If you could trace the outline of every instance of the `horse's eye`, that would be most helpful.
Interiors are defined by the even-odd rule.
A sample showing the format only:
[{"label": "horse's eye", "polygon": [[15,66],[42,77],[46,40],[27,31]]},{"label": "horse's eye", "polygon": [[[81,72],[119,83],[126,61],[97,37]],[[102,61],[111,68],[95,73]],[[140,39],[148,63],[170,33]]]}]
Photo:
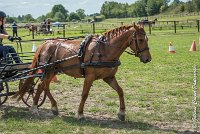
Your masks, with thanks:
[{"label": "horse's eye", "polygon": [[143,42],[144,40],[143,39],[139,39],[139,42]]}]

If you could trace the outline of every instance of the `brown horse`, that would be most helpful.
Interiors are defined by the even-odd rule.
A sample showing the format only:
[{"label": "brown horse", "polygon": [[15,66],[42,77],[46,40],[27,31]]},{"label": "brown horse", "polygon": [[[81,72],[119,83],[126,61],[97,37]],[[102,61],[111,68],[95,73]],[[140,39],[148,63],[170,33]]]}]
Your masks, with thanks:
[{"label": "brown horse", "polygon": [[26,29],[26,27],[29,31],[29,35],[33,33],[37,35],[38,31],[38,27],[35,25],[31,24],[27,24],[23,27]]},{"label": "brown horse", "polygon": [[[143,27],[137,26],[134,23],[133,25],[120,27],[109,31],[104,34],[102,38],[95,36],[90,37],[85,43],[84,52],[82,55],[82,60],[77,56],[80,46],[80,41],[76,40],[52,40],[44,42],[37,50],[32,63],[31,68],[34,68],[40,65],[47,63],[51,63],[55,61],[61,60],[66,58],[67,60],[58,64],[55,64],[54,68],[50,68],[50,70],[56,69],[63,68],[62,72],[70,76],[77,78],[85,78],[83,88],[81,101],[78,110],[78,119],[84,118],[83,111],[85,102],[93,82],[98,79],[102,79],[118,93],[120,102],[120,107],[119,111],[118,116],[120,120],[125,120],[125,111],[124,94],[122,88],[118,84],[115,75],[117,71],[119,63],[118,61],[121,55],[128,46],[135,52],[135,56],[139,57],[141,62],[146,63],[151,61],[151,56],[149,50],[147,37]],[[41,93],[44,89],[51,102],[51,110],[56,116],[58,113],[57,103],[54,99],[49,90],[49,85],[52,78],[56,73],[49,71],[45,76],[43,80],[39,83],[37,92],[35,96],[32,108],[37,108],[38,100]],[[15,97],[20,97],[17,99],[21,99],[26,92],[31,86],[33,82],[34,78],[27,78],[24,84]],[[71,67],[67,69],[65,67]]]}]

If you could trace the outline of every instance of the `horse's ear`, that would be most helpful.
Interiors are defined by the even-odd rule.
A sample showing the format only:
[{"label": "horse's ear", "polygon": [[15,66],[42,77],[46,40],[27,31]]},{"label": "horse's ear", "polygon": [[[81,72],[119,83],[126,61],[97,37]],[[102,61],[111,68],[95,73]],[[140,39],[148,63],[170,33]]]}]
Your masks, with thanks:
[{"label": "horse's ear", "polygon": [[138,27],[134,21],[133,20],[132,25],[136,30]]},{"label": "horse's ear", "polygon": [[132,24],[134,27],[136,25],[134,21],[133,20]]},{"label": "horse's ear", "polygon": [[144,24],[140,24],[140,27],[144,29]]}]

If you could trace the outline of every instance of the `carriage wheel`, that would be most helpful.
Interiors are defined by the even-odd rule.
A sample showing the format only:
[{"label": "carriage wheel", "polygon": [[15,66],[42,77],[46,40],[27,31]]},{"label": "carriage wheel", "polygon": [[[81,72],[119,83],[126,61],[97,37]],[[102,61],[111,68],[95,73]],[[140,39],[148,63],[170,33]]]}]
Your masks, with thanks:
[{"label": "carriage wheel", "polygon": [[[33,99],[35,96],[37,89],[37,85],[40,80],[39,78],[35,78],[35,80],[32,86],[29,90],[30,91],[26,92],[22,99],[23,102],[29,107],[31,107],[33,104]],[[45,102],[46,96],[46,95],[45,91],[43,91],[40,96],[39,99],[38,103],[38,107],[43,106],[41,105]],[[20,80],[19,87],[20,89],[21,87],[24,82],[24,80]]]},{"label": "carriage wheel", "polygon": [[2,88],[0,88],[0,105],[4,104],[8,98],[9,89],[8,84],[9,83],[6,82],[2,83],[2,85],[0,85]]}]

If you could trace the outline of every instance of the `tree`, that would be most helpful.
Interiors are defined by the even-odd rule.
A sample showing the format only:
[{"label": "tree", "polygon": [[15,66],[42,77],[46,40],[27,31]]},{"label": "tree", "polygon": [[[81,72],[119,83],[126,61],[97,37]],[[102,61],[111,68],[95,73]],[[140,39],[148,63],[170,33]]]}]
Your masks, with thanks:
[{"label": "tree", "polygon": [[17,20],[21,22],[23,19],[20,15],[17,17]]},{"label": "tree", "polygon": [[110,3],[107,1],[105,1],[102,6],[100,12],[100,13],[106,17],[106,18],[110,18],[110,14],[111,10]]},{"label": "tree", "polygon": [[171,3],[174,4],[179,4],[180,2],[180,0],[175,0]]},{"label": "tree", "polygon": [[54,21],[62,21],[60,22],[65,21],[65,17],[64,14],[63,14],[60,12],[56,12],[53,18]]},{"label": "tree", "polygon": [[196,10],[196,11],[200,11],[200,0],[192,0],[194,6]]},{"label": "tree", "polygon": [[40,16],[37,18],[38,23],[39,22],[43,22],[43,20],[46,20],[46,16],[44,15]]},{"label": "tree", "polygon": [[161,6],[164,6],[162,5],[166,6],[167,5],[169,1],[167,0],[149,0],[147,1],[146,10],[148,15],[151,16],[149,15],[154,15],[160,13]]},{"label": "tree", "polygon": [[159,13],[159,9],[160,9],[157,4],[157,0],[148,0],[147,3],[146,9],[148,16],[149,16]]},{"label": "tree", "polygon": [[63,15],[65,19],[68,17],[68,10],[66,10],[64,6],[61,4],[57,4],[59,5],[54,5],[53,7],[50,15],[52,15],[50,17],[54,18],[54,17],[58,11],[59,12],[62,14],[63,14]]},{"label": "tree", "polygon": [[53,14],[52,16],[52,12],[48,12],[46,15],[46,18],[52,18]]},{"label": "tree", "polygon": [[69,16],[69,21],[80,20],[81,20],[81,19],[78,14],[74,13],[76,12],[71,12]]},{"label": "tree", "polygon": [[193,5],[192,1],[188,1],[187,3],[186,1],[186,11],[190,12],[188,13],[195,11],[193,9]]},{"label": "tree", "polygon": [[28,15],[24,15],[23,18],[24,21],[27,22],[35,21],[31,14],[26,14]]},{"label": "tree", "polygon": [[101,15],[103,15],[107,18],[122,18],[127,17],[128,13],[128,7],[129,5],[127,3],[123,4],[125,3],[120,3],[112,1],[111,2],[105,1],[107,2],[104,2],[102,6],[100,11]]},{"label": "tree", "polygon": [[12,23],[17,20],[16,19],[16,18],[7,16],[6,20],[8,23]]},{"label": "tree", "polygon": [[82,19],[84,19],[86,17],[85,12],[86,11],[82,9],[78,9],[77,11],[76,9],[76,14]]},{"label": "tree", "polygon": [[180,11],[183,12],[185,11],[185,8],[184,4],[181,4]]}]

